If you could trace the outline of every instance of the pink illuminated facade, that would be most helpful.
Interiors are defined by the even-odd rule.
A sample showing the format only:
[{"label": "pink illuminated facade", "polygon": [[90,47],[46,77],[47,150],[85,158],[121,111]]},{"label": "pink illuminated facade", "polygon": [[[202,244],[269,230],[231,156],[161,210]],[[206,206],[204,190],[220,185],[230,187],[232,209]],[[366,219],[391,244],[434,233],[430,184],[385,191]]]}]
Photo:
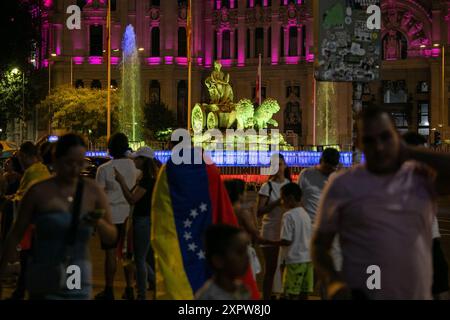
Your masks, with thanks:
[{"label": "pink illuminated facade", "polygon": [[[231,77],[236,99],[254,98],[258,58],[262,54],[262,94],[279,100],[282,109],[275,118],[284,132],[288,132],[292,144],[309,145],[313,143],[315,132],[315,85],[313,75],[314,43],[312,0],[193,0],[193,102],[205,102],[208,98],[203,82],[208,75],[215,60],[220,61]],[[383,22],[383,80],[366,86],[363,96],[364,101],[374,101],[394,113],[401,129],[417,130],[428,136],[433,129],[439,128],[444,137],[450,137],[449,123],[448,78],[445,86],[446,92],[442,96],[441,68],[441,46],[448,47],[450,36],[450,1],[386,0],[382,2]],[[184,126],[187,120],[187,70],[186,1],[174,0],[112,0],[112,52],[113,78],[120,88],[121,37],[127,25],[132,24],[136,31],[142,71],[142,94],[146,101],[157,100],[165,103],[176,113],[180,126]],[[40,67],[46,67],[51,62],[52,87],[71,82],[70,62],[73,62],[73,85],[89,87],[94,83],[106,88],[106,68],[104,51],[106,47],[106,14],[105,1],[95,0],[82,1],[66,0],[55,1],[47,0],[43,2],[42,22],[42,45],[40,49]],[[339,105],[333,110],[337,115],[337,144],[351,145],[351,115],[352,85],[343,85],[335,94]],[[66,8],[74,3],[82,7],[82,30],[68,30],[65,24],[67,19]]]}]

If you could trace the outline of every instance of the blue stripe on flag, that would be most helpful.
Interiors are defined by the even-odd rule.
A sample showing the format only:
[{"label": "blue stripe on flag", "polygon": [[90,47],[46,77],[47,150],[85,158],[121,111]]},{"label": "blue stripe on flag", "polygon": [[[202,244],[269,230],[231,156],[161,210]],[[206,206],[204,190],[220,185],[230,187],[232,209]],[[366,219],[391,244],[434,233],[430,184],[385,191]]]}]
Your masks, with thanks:
[{"label": "blue stripe on flag", "polygon": [[209,186],[208,177],[205,164],[197,165],[192,164],[188,165],[182,164],[177,166],[171,160],[167,164],[167,177],[174,214],[174,218],[184,265],[184,269],[190,282],[194,294],[211,275],[209,268],[206,263],[205,252],[203,242],[203,236],[207,227],[212,224],[212,213],[211,202],[209,194]]}]

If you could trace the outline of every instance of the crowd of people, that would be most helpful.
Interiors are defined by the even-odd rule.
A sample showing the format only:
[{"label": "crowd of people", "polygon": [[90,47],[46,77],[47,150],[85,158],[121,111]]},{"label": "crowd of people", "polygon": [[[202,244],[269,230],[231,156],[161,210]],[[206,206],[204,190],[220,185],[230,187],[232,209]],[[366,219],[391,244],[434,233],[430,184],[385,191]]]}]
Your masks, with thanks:
[{"label": "crowd of people", "polygon": [[[225,180],[224,185],[240,227],[218,224],[211,226],[204,231],[205,257],[213,275],[194,296],[200,300],[250,299],[249,291],[240,280],[251,266],[254,278],[260,280],[263,299],[305,300],[314,293],[324,299],[441,299],[448,293],[448,266],[441,247],[437,213],[437,196],[450,194],[450,155],[437,153],[424,148],[420,136],[411,133],[401,138],[388,114],[375,107],[368,107],[358,116],[358,147],[364,154],[365,162],[347,169],[340,166],[340,153],[334,149],[325,149],[318,165],[301,171],[297,181],[292,181],[290,171],[282,155],[274,154],[279,169],[259,189],[255,206],[248,202],[245,182],[241,180]],[[104,289],[93,298],[100,300],[115,300],[115,275],[119,265],[123,267],[126,283],[122,298],[144,300],[148,298],[148,292],[157,286],[154,256],[151,244],[151,219],[152,197],[161,165],[151,148],[145,147],[133,152],[124,133],[116,133],[109,141],[108,150],[112,159],[98,168],[95,180],[80,176],[85,166],[86,144],[80,136],[73,134],[62,136],[55,144],[45,143],[39,146],[29,142],[22,144],[18,153],[6,161],[0,183],[1,203],[0,292],[14,261],[20,261],[20,272],[11,299],[92,299],[92,268],[88,243],[94,234],[99,236],[104,256]],[[82,268],[80,290],[69,289],[61,285],[66,276],[65,269],[70,264]],[[381,273],[373,286],[367,284],[374,266]]]}]

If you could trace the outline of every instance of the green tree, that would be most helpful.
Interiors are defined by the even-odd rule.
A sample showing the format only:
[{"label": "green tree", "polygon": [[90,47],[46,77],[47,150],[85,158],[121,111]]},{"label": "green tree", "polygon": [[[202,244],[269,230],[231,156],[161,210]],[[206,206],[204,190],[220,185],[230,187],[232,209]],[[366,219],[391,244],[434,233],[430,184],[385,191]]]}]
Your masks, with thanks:
[{"label": "green tree", "polygon": [[1,127],[3,136],[6,132],[7,123],[15,119],[26,120],[32,119],[34,109],[38,101],[42,100],[43,95],[46,91],[43,87],[46,81],[42,79],[42,72],[38,70],[31,70],[25,71],[25,76],[19,68],[14,68],[12,69],[0,74],[0,129]]},{"label": "green tree", "polygon": [[173,113],[165,104],[155,101],[146,105],[144,109],[144,113],[146,132],[146,136],[151,140],[166,140],[166,132],[171,132],[170,128],[173,128],[176,124],[175,117]]},{"label": "green tree", "polygon": [[16,70],[14,71],[8,71],[2,74],[0,81],[0,127],[5,132],[6,125],[10,120],[17,119],[24,119],[22,110],[23,102],[23,80],[21,74]]},{"label": "green tree", "polygon": [[[107,113],[106,109],[107,95],[107,90],[87,89],[82,88],[78,89],[67,86],[61,86],[55,90],[40,103],[39,108],[39,114],[46,115],[40,118],[48,123],[50,119],[52,129],[59,130],[76,132],[89,137],[92,142],[97,142],[106,135],[106,121]],[[111,97],[112,133],[118,126],[117,114],[113,111],[118,109],[119,101],[119,96],[117,92],[113,91]]]}]

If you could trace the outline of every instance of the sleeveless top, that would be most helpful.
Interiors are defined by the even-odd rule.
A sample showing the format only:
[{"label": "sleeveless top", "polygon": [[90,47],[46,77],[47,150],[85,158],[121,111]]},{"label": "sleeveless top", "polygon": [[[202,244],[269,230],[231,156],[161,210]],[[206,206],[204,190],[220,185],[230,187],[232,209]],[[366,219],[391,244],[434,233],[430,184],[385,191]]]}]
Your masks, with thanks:
[{"label": "sleeveless top", "polygon": [[31,257],[29,263],[29,268],[33,268],[33,264],[57,264],[63,262],[66,256],[67,249],[71,259],[69,265],[74,265],[79,267],[81,272],[81,288],[72,290],[66,289],[57,294],[45,297],[45,299],[67,300],[83,300],[90,299],[92,288],[92,268],[89,256],[89,251],[88,244],[93,232],[93,227],[85,223],[81,220],[78,226],[75,243],[73,247],[67,248],[66,242],[66,237],[69,231],[71,224],[72,214],[67,212],[47,212],[38,214],[33,217],[33,223],[35,226],[35,231],[32,248]]}]

